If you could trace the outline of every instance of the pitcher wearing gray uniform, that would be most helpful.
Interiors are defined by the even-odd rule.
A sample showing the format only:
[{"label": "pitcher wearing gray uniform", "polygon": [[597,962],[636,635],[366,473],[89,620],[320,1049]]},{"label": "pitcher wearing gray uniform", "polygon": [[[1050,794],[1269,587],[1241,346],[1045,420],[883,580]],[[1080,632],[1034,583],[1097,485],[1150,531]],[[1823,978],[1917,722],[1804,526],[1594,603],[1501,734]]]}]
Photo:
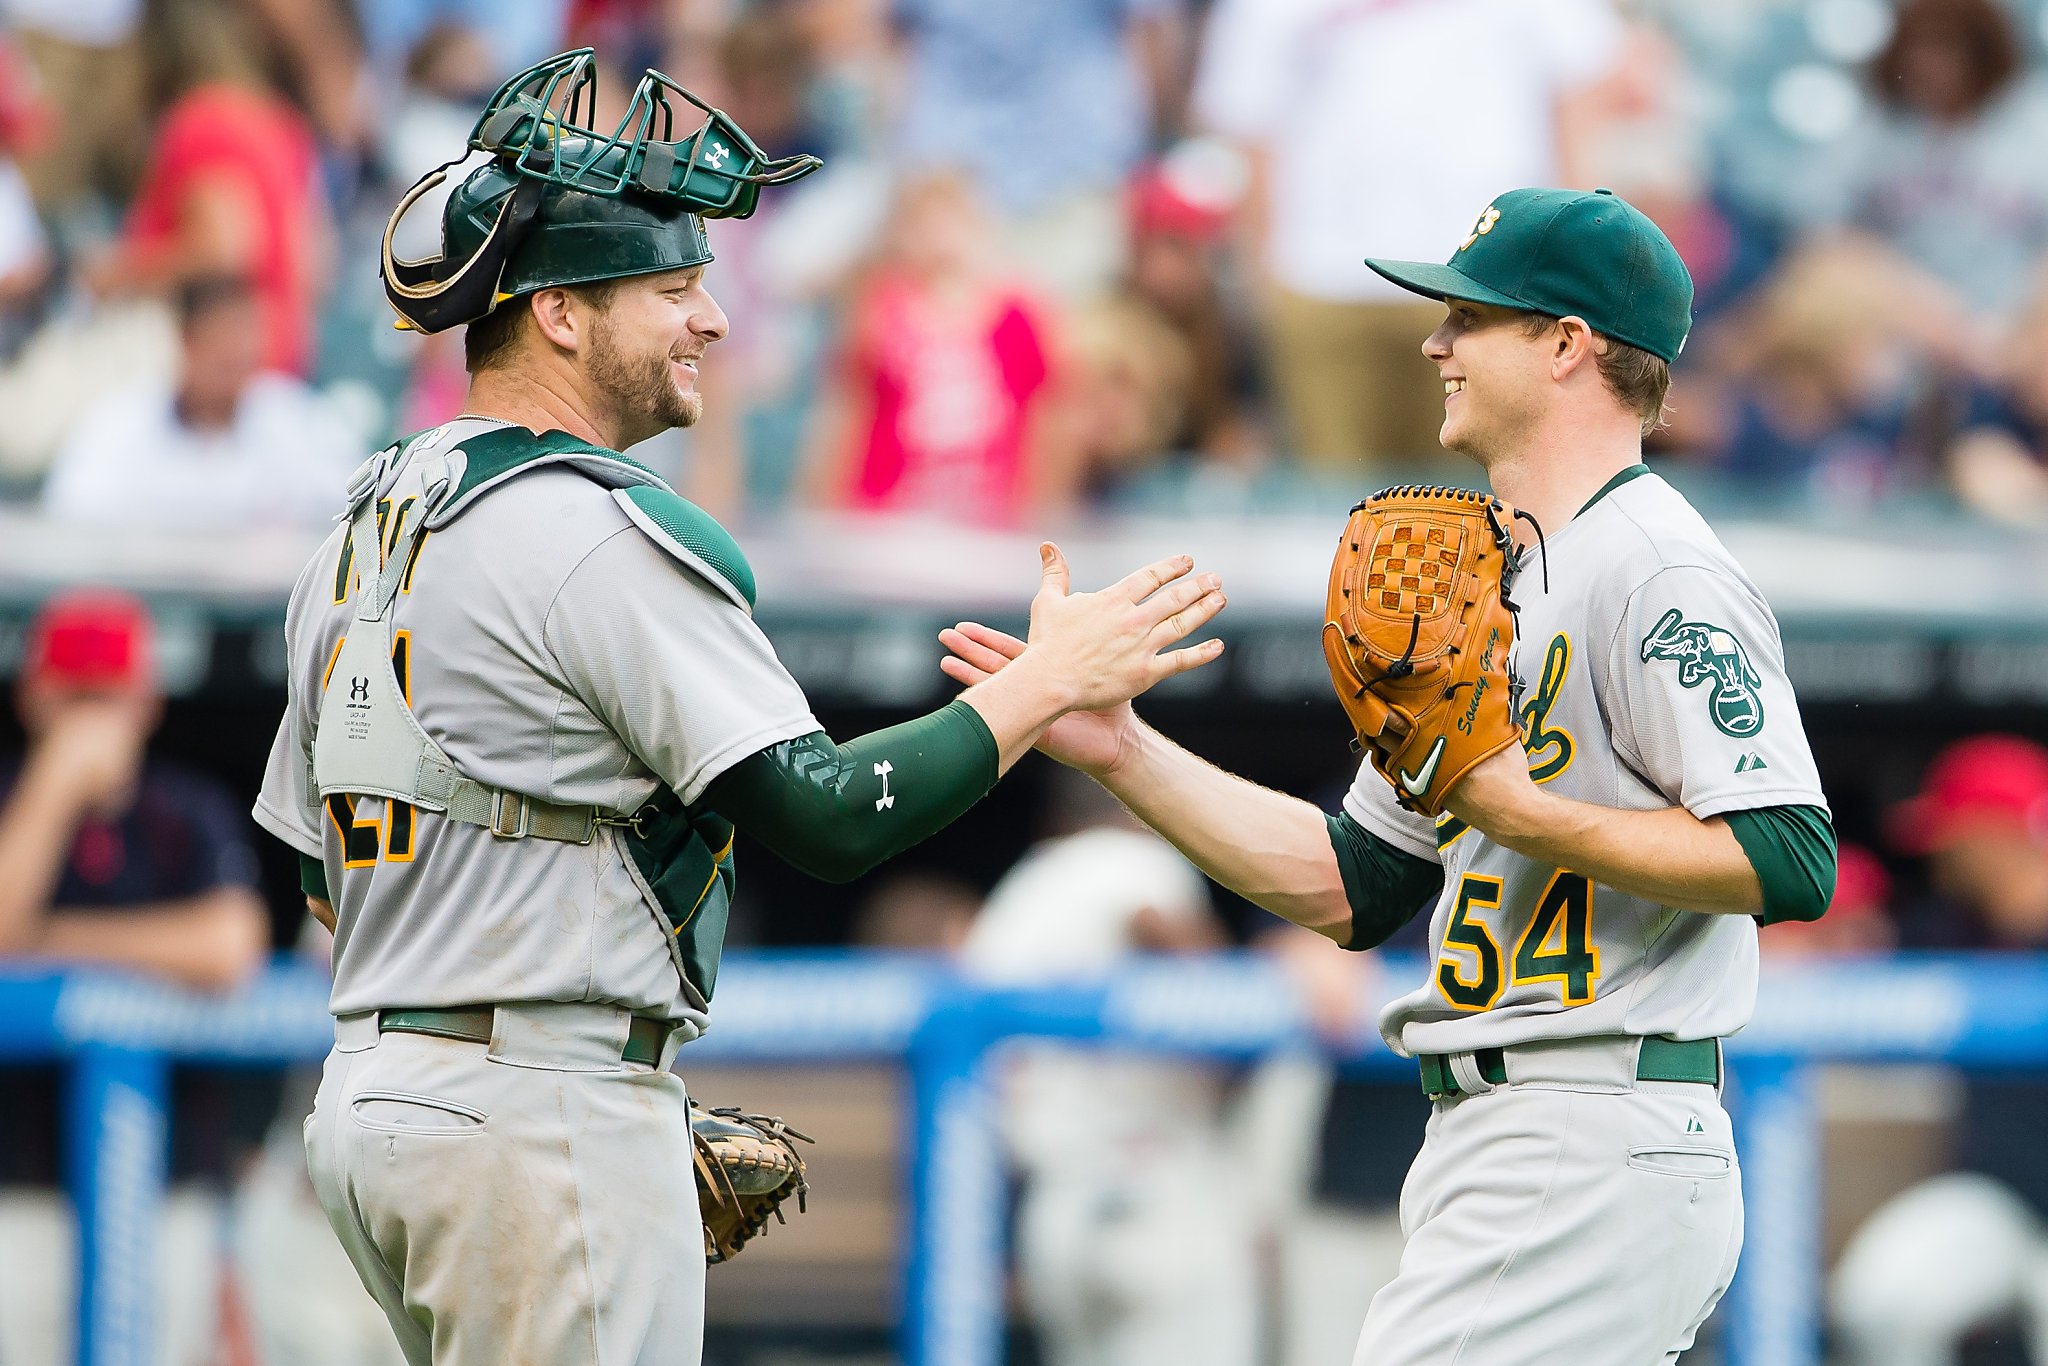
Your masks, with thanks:
[{"label": "pitcher wearing gray uniform", "polygon": [[[1219,653],[1217,642],[1161,653],[1221,609],[1220,586],[1181,557],[1158,562],[1100,593],[1068,593],[1064,559],[1047,544],[1026,667],[927,716],[838,745],[827,736],[752,618],[754,578],[732,537],[621,449],[698,417],[697,362],[728,324],[705,287],[705,217],[745,216],[761,190],[815,168],[810,157],[771,161],[728,119],[649,71],[612,135],[587,127],[595,71],[585,50],[516,76],[491,99],[469,141],[486,159],[445,201],[440,256],[407,262],[385,247],[384,285],[403,325],[430,332],[464,323],[471,384],[466,415],[379,452],[354,477],[344,521],[300,576],[286,614],[290,697],[254,816],[299,853],[310,910],[333,931],[336,1039],[306,1131],[309,1172],[329,1220],[414,1366],[694,1366],[701,1354],[705,1267],[684,1086],[668,1069],[678,1047],[707,1028],[731,892],[735,826],[808,872],[846,880],[960,816],[1066,709],[1107,706]],[[405,197],[392,224],[445,173]]]},{"label": "pitcher wearing gray uniform", "polygon": [[[1641,460],[1642,437],[1660,421],[1670,373],[1690,325],[1691,281],[1671,244],[1645,216],[1611,194],[1530,189],[1490,204],[1446,264],[1368,261],[1385,278],[1446,305],[1447,318],[1422,346],[1444,379],[1443,445],[1478,462],[1498,495],[1549,530],[1524,548],[1513,672],[1523,740],[1466,773],[1434,822],[1408,809],[1368,763],[1335,815],[1221,772],[1142,725],[1126,705],[1063,718],[1040,741],[1047,753],[1094,776],[1217,880],[1271,911],[1358,950],[1374,947],[1429,904],[1432,963],[1425,980],[1388,1006],[1379,1023],[1390,1047],[1414,1059],[1435,1112],[1401,1198],[1405,1246],[1398,1276],[1371,1300],[1355,1359],[1359,1366],[1637,1366],[1677,1360],[1730,1283],[1742,1236],[1739,1172],[1721,1090],[1720,1041],[1748,1021],[1756,992],[1756,921],[1818,918],[1833,888],[1834,836],[1768,604],[1698,514]],[[976,686],[1028,657],[1020,641],[966,622],[946,635],[949,675]]]}]

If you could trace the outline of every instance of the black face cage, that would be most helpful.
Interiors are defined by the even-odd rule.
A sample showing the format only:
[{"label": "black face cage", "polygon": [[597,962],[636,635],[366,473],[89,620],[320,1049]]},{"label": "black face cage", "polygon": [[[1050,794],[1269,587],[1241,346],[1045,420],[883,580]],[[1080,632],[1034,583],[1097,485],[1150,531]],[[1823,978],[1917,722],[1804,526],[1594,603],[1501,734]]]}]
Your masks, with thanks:
[{"label": "black face cage", "polygon": [[[539,211],[543,190],[550,184],[595,196],[618,197],[630,190],[677,206],[702,218],[744,218],[755,212],[761,187],[791,182],[819,168],[823,162],[810,154],[771,159],[734,121],[661,73],[644,72],[616,129],[607,136],[590,127],[595,112],[597,68],[593,49],[583,48],[556,56],[511,78],[494,93],[471,132],[465,154],[429,172],[405,194],[386,227],[381,274],[400,327],[431,333],[481,317],[497,303],[497,285],[507,261]],[[399,222],[412,206],[441,183],[470,150],[485,151],[517,180],[484,241],[465,260],[451,261],[441,254],[416,262],[398,257],[392,246]],[[691,131],[677,139],[677,98],[702,114]]]},{"label": "black face cage", "polygon": [[[745,217],[754,211],[761,186],[783,184],[815,171],[823,163],[810,154],[771,159],[733,120],[657,70],[644,72],[616,129],[607,135],[593,129],[597,73],[594,51],[585,47],[547,60],[510,79],[492,96],[471,132],[469,147],[493,154],[520,175],[595,195],[616,196],[630,189],[679,202],[704,218]],[[678,100],[699,112],[693,128],[678,139]]]}]

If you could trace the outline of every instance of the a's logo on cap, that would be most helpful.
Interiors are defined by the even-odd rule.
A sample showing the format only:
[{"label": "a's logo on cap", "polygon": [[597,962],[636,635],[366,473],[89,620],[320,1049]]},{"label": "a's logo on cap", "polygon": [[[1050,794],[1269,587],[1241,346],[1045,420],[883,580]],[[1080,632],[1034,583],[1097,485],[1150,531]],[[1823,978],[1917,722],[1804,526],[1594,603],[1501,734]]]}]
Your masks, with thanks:
[{"label": "a's logo on cap", "polygon": [[1497,207],[1490,205],[1478,216],[1471,233],[1460,245],[1459,250],[1463,251],[1475,243],[1480,237],[1489,233],[1500,220],[1502,215]]}]

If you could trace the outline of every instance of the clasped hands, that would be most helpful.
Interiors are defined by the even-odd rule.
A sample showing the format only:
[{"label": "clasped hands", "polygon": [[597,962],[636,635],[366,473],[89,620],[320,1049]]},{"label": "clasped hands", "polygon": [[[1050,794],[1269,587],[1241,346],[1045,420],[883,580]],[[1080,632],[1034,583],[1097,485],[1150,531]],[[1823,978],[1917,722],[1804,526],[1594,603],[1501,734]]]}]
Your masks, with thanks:
[{"label": "clasped hands", "polygon": [[[1126,759],[1140,730],[1130,700],[1164,678],[1211,663],[1222,654],[1222,641],[1213,639],[1177,649],[1167,649],[1213,619],[1227,603],[1219,578],[1213,573],[1196,574],[1191,556],[1175,556],[1150,564],[1100,592],[1071,592],[1067,565],[1056,545],[1041,544],[1042,582],[1031,608],[1031,626],[1026,640],[975,621],[964,621],[938,634],[949,655],[940,661],[944,674],[971,688],[1030,656],[1059,690],[1062,712],[1038,737],[1035,747],[1060,763],[1102,779],[1113,775]],[[1476,766],[1447,796],[1447,806],[1456,815],[1489,834],[1508,833],[1535,819],[1544,796],[1528,776],[1526,752],[1518,743]]]},{"label": "clasped hands", "polygon": [[1037,739],[1036,747],[1062,763],[1099,776],[1115,767],[1136,724],[1129,700],[1166,678],[1220,658],[1223,643],[1215,638],[1180,648],[1171,648],[1214,618],[1227,603],[1218,575],[1195,572],[1192,557],[1181,555],[1159,560],[1096,592],[1072,592],[1068,565],[1056,544],[1041,544],[1042,580],[1031,605],[1029,630],[1025,640],[977,622],[963,622],[939,634],[950,655],[940,662],[945,675],[972,688],[1013,667],[1035,671],[1059,713]]}]

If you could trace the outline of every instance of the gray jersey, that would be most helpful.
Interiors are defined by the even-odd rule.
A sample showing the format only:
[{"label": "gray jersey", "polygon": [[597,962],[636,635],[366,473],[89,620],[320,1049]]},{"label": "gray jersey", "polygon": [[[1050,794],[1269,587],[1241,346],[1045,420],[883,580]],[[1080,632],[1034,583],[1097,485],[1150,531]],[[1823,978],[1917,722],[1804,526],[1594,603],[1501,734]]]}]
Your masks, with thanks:
[{"label": "gray jersey", "polygon": [[[1561,796],[1630,811],[1682,806],[1699,818],[1770,805],[1826,805],[1785,667],[1778,627],[1764,599],[1699,515],[1663,479],[1644,471],[1613,487],[1547,540],[1548,576],[1532,554],[1512,595],[1520,608],[1514,666],[1524,686],[1520,714],[1533,778]],[[1446,882],[1431,919],[1431,978],[1384,1010],[1380,1027],[1390,1045],[1405,1053],[1444,1053],[1544,1039],[1626,1034],[1703,1038],[1729,1035],[1748,1021],[1755,996],[1758,940],[1750,917],[1677,911],[1516,855],[1446,813],[1436,822],[1398,807],[1388,783],[1367,765],[1346,798],[1345,809],[1367,829],[1407,851],[1442,863]]]},{"label": "gray jersey", "polygon": [[[448,524],[425,535],[395,606],[394,662],[410,706],[429,735],[475,781],[560,804],[633,812],[664,784],[692,803],[718,774],[763,747],[820,729],[803,696],[740,601],[657,546],[601,484],[569,470],[540,468],[509,479]],[[602,1002],[703,1026],[702,1002],[686,989],[669,948],[669,929],[610,826],[586,846],[549,839],[500,840],[485,829],[377,798],[309,794],[310,750],[324,686],[352,610],[346,525],[329,538],[294,587],[286,618],[290,697],[254,814],[259,823],[299,851],[324,860],[337,917],[332,1008],[336,1012],[540,1001]],[[463,418],[416,440],[383,495],[396,508],[417,490],[419,457],[505,427]]]}]

